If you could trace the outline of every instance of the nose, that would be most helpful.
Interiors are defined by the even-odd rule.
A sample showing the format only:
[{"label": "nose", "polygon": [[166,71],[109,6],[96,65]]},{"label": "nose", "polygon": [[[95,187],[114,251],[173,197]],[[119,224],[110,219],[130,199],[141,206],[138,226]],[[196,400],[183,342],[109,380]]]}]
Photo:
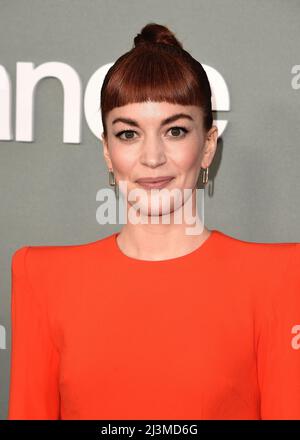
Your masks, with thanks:
[{"label": "nose", "polygon": [[153,168],[162,165],[166,162],[167,158],[166,157],[164,145],[162,140],[155,137],[150,136],[144,141],[141,148],[140,161],[143,165]]}]

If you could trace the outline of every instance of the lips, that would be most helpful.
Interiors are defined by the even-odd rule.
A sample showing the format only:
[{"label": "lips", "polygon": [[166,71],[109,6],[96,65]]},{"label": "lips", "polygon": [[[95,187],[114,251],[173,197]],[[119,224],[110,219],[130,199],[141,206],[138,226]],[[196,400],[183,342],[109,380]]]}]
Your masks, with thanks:
[{"label": "lips", "polygon": [[173,178],[172,176],[168,176],[168,177],[161,178],[163,177],[150,179],[148,178],[138,179],[137,182],[139,185],[146,189],[157,188],[162,188],[168,185],[171,180],[172,182]]},{"label": "lips", "polygon": [[172,177],[174,176],[159,176],[157,177],[147,177],[138,179],[136,182],[144,184],[145,183],[158,183],[168,181],[174,178]]}]

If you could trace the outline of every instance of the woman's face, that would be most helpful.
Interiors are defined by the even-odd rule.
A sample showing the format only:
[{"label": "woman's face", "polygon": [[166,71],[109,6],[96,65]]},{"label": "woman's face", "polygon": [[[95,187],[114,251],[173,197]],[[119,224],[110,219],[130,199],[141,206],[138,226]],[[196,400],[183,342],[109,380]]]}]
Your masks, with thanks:
[{"label": "woman's face", "polygon": [[[107,141],[102,136],[104,155],[108,168],[114,172],[116,182],[126,181],[127,193],[136,188],[144,190],[147,200],[147,207],[144,202],[140,208],[146,216],[154,199],[149,190],[140,185],[137,180],[141,178],[168,176],[172,176],[172,180],[163,188],[170,190],[177,188],[183,193],[183,188],[195,189],[201,166],[205,168],[209,166],[213,158],[217,143],[217,127],[213,126],[208,133],[203,129],[203,118],[201,110],[198,106],[191,106],[149,101],[141,103],[132,103],[115,108],[108,113],[106,121],[107,129]],[[179,200],[172,200],[169,213],[180,206]],[[161,208],[158,213],[162,214]],[[160,191],[156,189],[156,193]]]}]

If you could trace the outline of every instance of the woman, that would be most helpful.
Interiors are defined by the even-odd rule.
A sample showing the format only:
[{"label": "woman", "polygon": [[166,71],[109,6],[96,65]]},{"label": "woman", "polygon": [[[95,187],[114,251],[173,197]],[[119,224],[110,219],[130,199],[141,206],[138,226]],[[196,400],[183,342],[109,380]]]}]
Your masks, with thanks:
[{"label": "woman", "polygon": [[[153,222],[126,222],[121,231],[91,243],[69,246],[24,246],[14,253],[12,263],[12,349],[8,419],[300,419],[300,346],[299,243],[266,244],[241,241],[214,229],[208,230],[197,215],[196,188],[200,170],[205,185],[217,145],[217,129],[212,122],[210,85],[203,67],[187,53],[169,29],[150,22],[134,39],[135,46],[117,60],[106,75],[101,92],[104,155],[111,178],[110,183],[116,185],[126,197],[126,211],[137,210],[131,197],[135,190],[141,190],[138,209],[143,220],[150,218]],[[192,211],[180,222],[175,222],[175,213],[185,207],[192,200]],[[194,218],[194,226],[203,226],[194,233],[186,232]],[[127,184],[127,194],[121,186],[122,182]],[[173,189],[180,190],[168,200]],[[184,189],[193,189],[186,197]]]}]

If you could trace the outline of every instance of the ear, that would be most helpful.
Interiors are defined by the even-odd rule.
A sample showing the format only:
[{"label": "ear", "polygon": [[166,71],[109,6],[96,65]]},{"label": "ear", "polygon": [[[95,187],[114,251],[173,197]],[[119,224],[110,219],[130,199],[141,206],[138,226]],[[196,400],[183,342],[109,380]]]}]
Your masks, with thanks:
[{"label": "ear", "polygon": [[209,131],[207,132],[206,137],[203,153],[201,164],[201,168],[205,168],[209,167],[212,161],[216,151],[217,146],[218,134],[218,129],[216,125],[213,125]]},{"label": "ear", "polygon": [[107,165],[108,169],[113,169],[110,157],[108,145],[107,140],[102,133],[100,137],[103,145],[103,155]]},{"label": "ear", "polygon": [[104,133],[103,131],[100,135],[100,139],[103,144],[106,142],[104,134]]}]

